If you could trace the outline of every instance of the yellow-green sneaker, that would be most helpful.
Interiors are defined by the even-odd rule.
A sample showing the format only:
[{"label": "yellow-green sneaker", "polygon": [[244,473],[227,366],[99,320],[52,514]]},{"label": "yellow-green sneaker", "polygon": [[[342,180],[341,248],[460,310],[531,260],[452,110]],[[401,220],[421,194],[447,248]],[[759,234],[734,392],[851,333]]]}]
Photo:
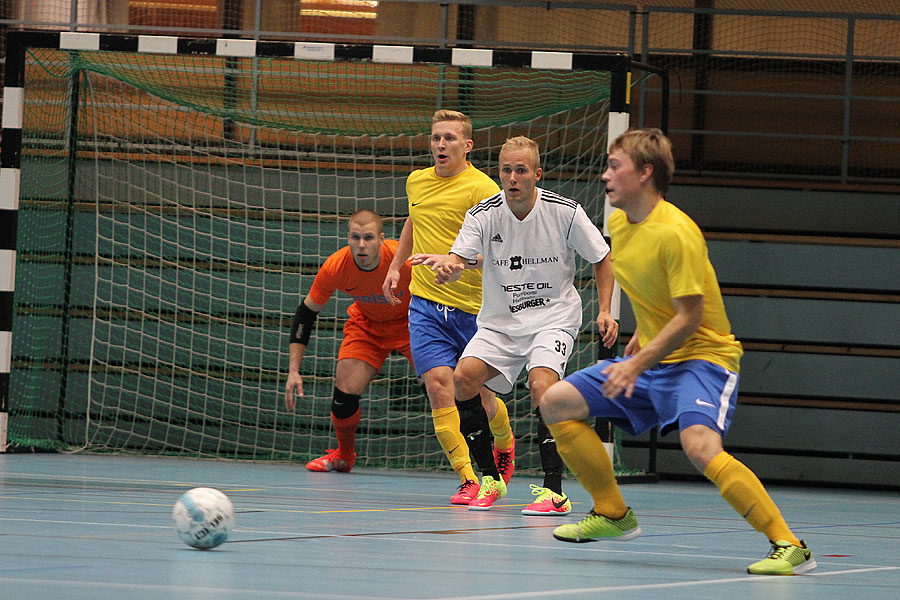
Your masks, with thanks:
[{"label": "yellow-green sneaker", "polygon": [[805,542],[801,541],[801,546],[796,546],[785,540],[779,540],[772,543],[772,548],[766,558],[751,565],[747,569],[748,573],[762,575],[791,575],[802,574],[818,566]]},{"label": "yellow-green sneaker", "polygon": [[469,503],[468,510],[481,511],[489,510],[495,501],[503,497],[507,494],[507,487],[502,477],[497,481],[491,476],[484,476],[478,493],[477,497]]},{"label": "yellow-green sneaker", "polygon": [[617,541],[626,541],[636,538],[642,533],[631,507],[622,518],[614,520],[596,513],[592,510],[580,523],[563,525],[554,529],[553,534],[554,538],[561,541],[577,543],[596,541],[600,539],[607,539]]}]

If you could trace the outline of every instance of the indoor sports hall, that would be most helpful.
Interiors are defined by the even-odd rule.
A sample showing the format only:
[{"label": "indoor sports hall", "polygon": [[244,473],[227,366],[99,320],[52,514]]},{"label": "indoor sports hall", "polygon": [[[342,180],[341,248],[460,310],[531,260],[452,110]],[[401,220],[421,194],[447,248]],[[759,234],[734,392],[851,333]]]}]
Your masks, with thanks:
[{"label": "indoor sports hall", "polygon": [[[900,9],[890,0],[659,0],[620,4],[571,1],[443,0],[11,0],[0,5],[0,539],[0,598],[344,598],[348,599],[703,598],[891,598],[900,596],[900,127]],[[459,482],[438,442],[425,389],[405,357],[392,353],[363,393],[352,472],[311,472],[304,465],[337,447],[331,412],[338,352],[352,297],[338,292],[319,314],[300,369],[304,391],[288,411],[285,396],[293,316],[325,259],[348,244],[348,216],[363,208],[380,213],[386,238],[399,239],[409,212],[407,175],[434,164],[428,131],[437,108],[460,110],[472,118],[474,146],[467,159],[497,182],[499,150],[509,137],[527,135],[541,147],[542,186],[581,204],[600,229],[611,213],[602,179],[610,142],[631,127],[659,127],[675,145],[676,174],[666,198],[700,225],[733,331],[743,347],[737,407],[724,447],[759,476],[791,528],[812,550],[818,568],[790,578],[748,575],[747,566],[765,557],[770,546],[687,460],[675,434],[629,435],[601,420],[590,423],[605,442],[626,500],[643,532],[632,541],[566,544],[553,538],[553,528],[580,520],[592,507],[591,497],[570,473],[562,483],[574,506],[568,516],[524,516],[542,473],[538,428],[524,377],[504,396],[516,442],[516,470],[506,495],[483,513],[448,503]],[[210,550],[193,549],[176,536],[172,511],[184,491],[216,487],[234,504],[235,524],[226,542]],[[574,279],[585,309],[568,372],[606,358],[597,329],[598,299],[591,266],[581,261]],[[627,296],[614,292],[620,355],[637,328]],[[377,293],[356,302],[385,301]]]}]

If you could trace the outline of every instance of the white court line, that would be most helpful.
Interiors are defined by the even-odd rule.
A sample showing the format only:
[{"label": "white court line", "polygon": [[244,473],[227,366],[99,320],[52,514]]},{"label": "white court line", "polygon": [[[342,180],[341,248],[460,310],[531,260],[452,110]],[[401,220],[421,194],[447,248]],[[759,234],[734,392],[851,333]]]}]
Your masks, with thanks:
[{"label": "white court line", "polygon": [[[541,591],[488,595],[472,596],[435,597],[429,600],[515,600],[529,598],[564,597],[568,598],[574,595],[585,595],[605,592],[665,589],[731,583],[747,581],[760,582],[784,582],[786,578],[781,576],[771,576],[749,575],[742,577],[708,580],[700,580],[653,584],[641,584]],[[829,576],[851,574],[866,572],[892,570],[900,570],[900,567],[873,567],[861,569],[816,573],[808,573],[797,577],[818,576]]]},{"label": "white court line", "polygon": [[[118,528],[127,527],[137,528],[170,529],[171,526],[166,527],[159,525],[145,525],[129,523],[96,522],[82,521],[58,520],[18,518],[8,518],[0,517],[0,521],[19,522],[26,522],[48,524],[65,524],[78,525],[101,526],[106,526]],[[12,536],[17,534],[8,534]]]},{"label": "white court line", "polygon": [[71,588],[75,587],[93,590],[101,589],[156,593],[160,597],[172,597],[162,595],[166,593],[171,594],[192,593],[199,597],[218,597],[247,599],[252,598],[287,598],[310,599],[359,600],[398,600],[398,596],[371,596],[349,595],[345,593],[335,594],[328,594],[307,592],[211,587],[124,583],[69,580],[56,580],[0,577],[0,583],[19,584],[35,584],[42,593],[53,587]]},{"label": "white court line", "polygon": [[[121,583],[71,580],[56,580],[0,577],[0,583],[34,584],[45,590],[49,587],[76,587],[96,589],[166,592],[190,592],[219,597],[235,597],[244,599],[253,597],[274,598],[309,598],[355,600],[398,600],[398,596],[377,596],[361,595],[309,593],[305,592],[231,588],[218,588],[148,584]],[[513,600],[529,598],[560,597],[569,597],[603,592],[666,589],[672,588],[732,583],[745,581],[764,582],[785,582],[785,577],[770,576],[746,576],[746,577],[691,581],[657,584],[600,587],[488,595],[470,595],[451,597],[432,598],[431,600]],[[900,567],[875,567],[872,568],[810,574],[820,576],[830,576],[889,570],[900,570]]]}]

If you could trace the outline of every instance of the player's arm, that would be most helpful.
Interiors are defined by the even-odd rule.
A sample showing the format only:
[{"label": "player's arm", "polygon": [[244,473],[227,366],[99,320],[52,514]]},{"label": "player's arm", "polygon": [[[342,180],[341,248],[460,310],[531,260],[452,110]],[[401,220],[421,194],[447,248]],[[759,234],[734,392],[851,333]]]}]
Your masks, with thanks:
[{"label": "player's arm", "polygon": [[410,261],[413,266],[420,265],[430,267],[435,276],[435,283],[440,284],[444,284],[458,280],[463,270],[480,268],[483,262],[483,258],[480,254],[474,259],[465,259],[457,254],[451,253],[446,255],[417,253],[412,256]]},{"label": "player's arm", "polygon": [[295,395],[304,395],[300,368],[318,313],[325,307],[314,302],[307,296],[297,309],[294,316],[290,336],[290,347],[289,370],[285,394],[285,405],[288,410],[295,410]]},{"label": "player's arm", "polygon": [[614,290],[615,282],[609,252],[601,261],[593,265],[595,284],[597,288],[599,307],[597,321],[603,345],[607,348],[611,348],[615,343],[618,337],[618,324],[611,314],[612,295]]},{"label": "player's arm", "polygon": [[412,253],[413,243],[413,224],[411,218],[407,217],[403,227],[398,241],[398,245],[384,280],[382,288],[382,292],[390,304],[395,305],[401,302],[400,298],[396,296],[397,288],[401,279],[401,267]]},{"label": "player's arm", "polygon": [[656,336],[627,360],[609,365],[602,372],[608,377],[603,386],[603,394],[612,398],[623,392],[628,398],[632,394],[637,377],[644,371],[656,364],[682,345],[699,327],[701,321],[703,308],[703,295],[692,295],[672,299],[675,314]]}]

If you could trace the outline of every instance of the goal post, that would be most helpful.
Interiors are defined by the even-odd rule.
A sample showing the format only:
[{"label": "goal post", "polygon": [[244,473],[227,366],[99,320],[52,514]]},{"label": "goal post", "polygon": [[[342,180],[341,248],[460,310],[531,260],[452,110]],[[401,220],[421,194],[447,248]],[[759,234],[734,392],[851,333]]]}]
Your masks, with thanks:
[{"label": "goal post", "polygon": [[[432,113],[440,107],[461,110],[473,119],[475,147],[470,160],[495,178],[499,147],[514,134],[530,136],[541,145],[545,186],[580,202],[599,225],[604,214],[601,174],[609,135],[627,125],[629,58],[616,54],[333,44],[86,33],[10,31],[8,36],[0,191],[4,235],[0,252],[0,353],[2,414],[10,444],[56,449],[304,461],[334,444],[329,415],[335,363],[349,299],[338,296],[322,311],[302,365],[307,394],[290,414],[283,406],[291,318],[323,259],[346,243],[346,218],[358,208],[371,208],[384,215],[387,237],[398,237],[407,212],[404,185],[409,171],[431,165],[428,137]],[[448,468],[432,432],[428,403],[404,358],[391,356],[363,397],[357,452],[362,465],[407,468]],[[539,470],[535,423],[523,380],[506,400],[521,447],[516,465],[525,472]],[[594,362],[596,298],[589,265],[580,265],[578,285],[585,302],[584,327],[570,369]]]}]

